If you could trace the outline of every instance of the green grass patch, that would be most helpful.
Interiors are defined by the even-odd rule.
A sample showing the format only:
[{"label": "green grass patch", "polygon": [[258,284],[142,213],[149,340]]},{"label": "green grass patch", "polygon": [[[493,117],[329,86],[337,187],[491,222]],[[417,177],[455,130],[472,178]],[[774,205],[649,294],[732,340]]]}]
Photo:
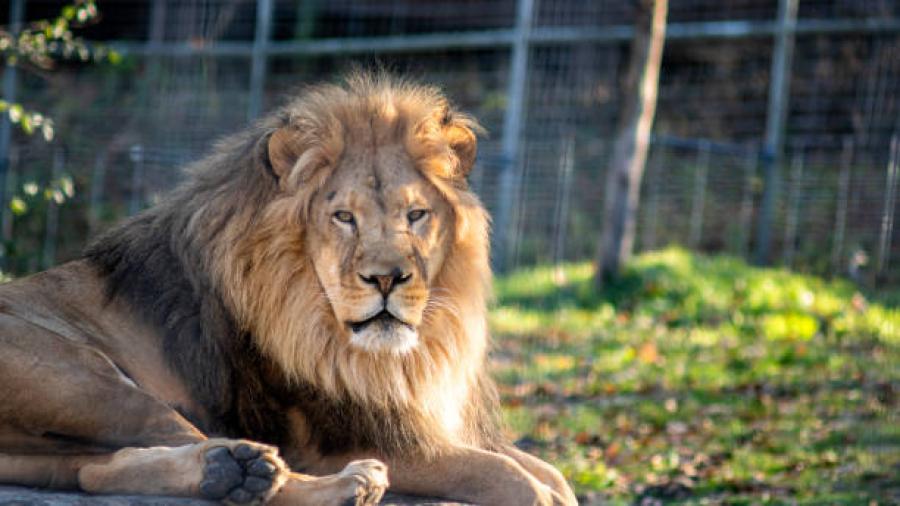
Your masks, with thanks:
[{"label": "green grass patch", "polygon": [[587,263],[522,270],[496,280],[497,302],[490,316],[496,343],[492,368],[500,383],[505,418],[514,439],[561,467],[586,502],[626,504],[648,500],[686,504],[894,504],[900,501],[900,312],[887,297],[867,296],[848,282],[827,280],[780,269],[755,267],[727,256],[707,257],[672,248],[637,256],[620,280],[598,292],[593,285],[593,267]]}]

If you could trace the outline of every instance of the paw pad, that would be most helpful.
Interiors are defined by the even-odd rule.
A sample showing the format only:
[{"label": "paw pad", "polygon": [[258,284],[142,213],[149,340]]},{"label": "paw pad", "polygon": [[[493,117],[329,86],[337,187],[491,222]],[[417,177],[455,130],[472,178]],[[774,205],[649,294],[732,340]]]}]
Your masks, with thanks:
[{"label": "paw pad", "polygon": [[269,456],[251,445],[243,443],[232,448],[222,446],[209,449],[205,454],[206,465],[203,479],[200,484],[200,493],[204,498],[236,504],[252,504],[261,501],[273,487],[274,479],[279,470],[278,466],[270,460]]}]

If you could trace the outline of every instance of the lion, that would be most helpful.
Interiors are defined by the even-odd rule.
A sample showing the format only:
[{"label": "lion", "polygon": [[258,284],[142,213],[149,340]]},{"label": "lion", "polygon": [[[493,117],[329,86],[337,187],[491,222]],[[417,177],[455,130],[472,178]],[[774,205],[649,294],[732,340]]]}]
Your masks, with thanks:
[{"label": "lion", "polygon": [[0,483],[108,494],[117,493],[199,497],[234,504],[377,504],[386,491],[492,505],[577,504],[572,491],[557,469],[503,441],[499,426],[495,388],[484,367],[489,342],[485,306],[490,295],[489,216],[465,180],[475,161],[480,128],[474,119],[454,109],[439,89],[382,73],[357,72],[337,82],[309,87],[251,128],[220,141],[208,157],[188,167],[186,179],[163,202],[125,221],[91,243],[81,258],[0,288]]}]

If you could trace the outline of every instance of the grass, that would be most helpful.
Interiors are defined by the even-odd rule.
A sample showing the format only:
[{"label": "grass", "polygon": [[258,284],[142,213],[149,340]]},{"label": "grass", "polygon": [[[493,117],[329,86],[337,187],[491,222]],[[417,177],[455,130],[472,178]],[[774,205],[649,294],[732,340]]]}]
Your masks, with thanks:
[{"label": "grass", "polygon": [[570,264],[559,269],[540,267],[517,272],[496,281],[497,302],[490,317],[496,344],[491,367],[500,384],[505,419],[517,444],[537,453],[561,468],[585,503],[622,504],[899,504],[900,492],[900,310],[841,281],[829,281],[780,269],[752,267],[735,258],[698,256],[675,248],[640,255],[631,263],[622,279],[599,293],[593,289],[591,264]]}]

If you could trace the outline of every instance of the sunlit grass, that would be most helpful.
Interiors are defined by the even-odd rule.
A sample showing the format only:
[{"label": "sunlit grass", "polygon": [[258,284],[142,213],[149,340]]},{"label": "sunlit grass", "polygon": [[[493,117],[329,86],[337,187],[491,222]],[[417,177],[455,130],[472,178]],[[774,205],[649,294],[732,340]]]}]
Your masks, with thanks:
[{"label": "sunlit grass", "polygon": [[497,280],[497,302],[490,319],[497,343],[492,368],[501,385],[506,419],[514,438],[558,465],[587,499],[627,504],[643,498],[690,503],[754,504],[759,503],[887,504],[900,498],[900,444],[897,390],[900,380],[900,311],[864,295],[847,281],[830,281],[785,270],[752,267],[735,258],[698,256],[675,248],[640,255],[631,263],[622,279],[599,292],[593,288],[593,267],[588,263],[523,270]]}]

